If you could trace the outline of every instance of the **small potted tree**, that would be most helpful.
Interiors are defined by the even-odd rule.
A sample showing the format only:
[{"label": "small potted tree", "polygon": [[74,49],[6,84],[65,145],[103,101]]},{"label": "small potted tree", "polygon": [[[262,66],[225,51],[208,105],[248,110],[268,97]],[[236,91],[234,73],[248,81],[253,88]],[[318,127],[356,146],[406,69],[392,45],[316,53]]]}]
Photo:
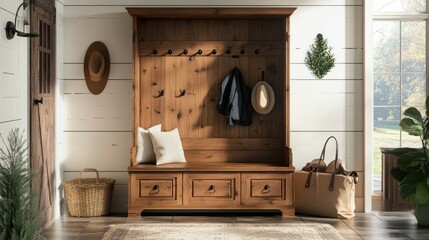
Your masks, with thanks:
[{"label": "small potted tree", "polygon": [[26,240],[45,239],[38,234],[38,208],[36,195],[31,188],[32,179],[34,175],[31,170],[27,152],[27,144],[23,137],[23,134],[17,128],[10,131],[6,141],[3,138],[0,133],[0,138],[4,147],[0,147],[0,240],[6,239],[9,240]]},{"label": "small potted tree", "polygon": [[416,206],[414,213],[419,225],[429,226],[429,141],[429,97],[425,101],[426,109],[426,116],[423,117],[419,110],[414,107],[411,107],[405,110],[404,115],[405,117],[401,120],[400,125],[401,129],[409,134],[420,138],[422,146],[421,148],[398,148],[393,150],[392,153],[398,157],[397,167],[392,168],[391,173],[394,178],[400,182],[400,193],[401,197],[411,204]]}]

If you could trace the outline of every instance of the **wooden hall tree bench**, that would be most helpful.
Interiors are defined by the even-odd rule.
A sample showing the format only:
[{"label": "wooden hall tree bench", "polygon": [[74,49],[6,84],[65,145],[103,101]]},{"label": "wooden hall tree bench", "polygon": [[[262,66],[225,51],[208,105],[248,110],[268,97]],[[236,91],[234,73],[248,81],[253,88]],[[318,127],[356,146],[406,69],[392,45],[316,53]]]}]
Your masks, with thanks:
[{"label": "wooden hall tree bench", "polygon": [[[131,149],[131,165],[129,169],[129,187],[128,216],[140,216],[144,210],[193,209],[227,209],[280,210],[284,216],[294,215],[293,175],[294,171],[289,140],[289,17],[296,8],[126,8],[133,19],[133,86],[134,104],[133,145]],[[216,106],[220,95],[219,84],[230,70],[237,66],[242,73],[245,85],[252,87],[261,79],[261,74],[265,71],[265,81],[272,86],[275,96],[275,105],[271,112],[263,115],[254,113],[252,126],[228,126],[226,117],[217,113]],[[159,123],[165,132],[175,128],[179,130],[187,162],[161,165],[136,163],[136,154],[138,127],[148,128]]]}]

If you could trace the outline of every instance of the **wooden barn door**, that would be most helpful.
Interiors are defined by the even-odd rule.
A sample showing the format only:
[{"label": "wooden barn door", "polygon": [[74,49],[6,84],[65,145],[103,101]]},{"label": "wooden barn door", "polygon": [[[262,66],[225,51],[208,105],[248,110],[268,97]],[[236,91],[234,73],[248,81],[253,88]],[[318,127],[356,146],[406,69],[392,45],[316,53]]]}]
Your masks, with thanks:
[{"label": "wooden barn door", "polygon": [[31,38],[31,62],[30,66],[31,72],[31,81],[30,85],[31,97],[31,117],[30,135],[31,165],[33,170],[37,175],[33,182],[33,188],[38,192],[41,223],[41,227],[45,228],[51,224],[54,216],[53,210],[54,206],[55,153],[54,149],[55,143],[55,78],[55,0],[32,0],[30,5],[31,19],[31,31],[39,33],[39,38]]}]

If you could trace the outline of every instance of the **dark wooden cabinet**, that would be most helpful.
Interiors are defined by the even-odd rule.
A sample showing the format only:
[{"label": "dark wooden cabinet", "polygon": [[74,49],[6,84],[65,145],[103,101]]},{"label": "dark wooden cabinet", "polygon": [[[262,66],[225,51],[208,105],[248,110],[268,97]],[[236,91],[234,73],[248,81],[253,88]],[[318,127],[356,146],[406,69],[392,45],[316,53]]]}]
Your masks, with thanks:
[{"label": "dark wooden cabinet", "polygon": [[392,177],[391,173],[391,169],[397,165],[397,159],[398,157],[390,153],[388,148],[381,148],[382,158],[382,210],[387,211],[401,211],[414,209],[414,207],[408,204],[405,200],[401,198],[399,190],[399,182]]},{"label": "dark wooden cabinet", "polygon": [[[133,88],[134,104],[133,145],[131,149],[131,165],[129,169],[129,216],[136,216],[146,209],[279,209],[286,215],[294,215],[293,180],[293,168],[289,138],[289,21],[295,8],[126,8],[133,18]],[[215,111],[220,95],[220,83],[233,67],[240,68],[245,86],[252,87],[263,78],[261,72],[265,72],[265,80],[273,88],[275,99],[273,110],[267,114],[254,113],[252,126],[227,126],[227,117]],[[177,127],[179,131],[187,163],[176,163],[157,166],[153,164],[136,164],[137,127],[147,128],[162,123],[162,130],[169,131]]]}]

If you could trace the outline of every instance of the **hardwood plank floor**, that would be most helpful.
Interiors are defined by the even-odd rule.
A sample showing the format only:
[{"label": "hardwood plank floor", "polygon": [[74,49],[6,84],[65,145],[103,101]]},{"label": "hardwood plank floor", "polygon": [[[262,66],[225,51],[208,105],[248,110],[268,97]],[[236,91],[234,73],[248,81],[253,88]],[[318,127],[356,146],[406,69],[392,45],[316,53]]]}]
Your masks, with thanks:
[{"label": "hardwood plank floor", "polygon": [[418,240],[429,239],[429,227],[418,226],[412,212],[374,212],[372,213],[358,213],[355,218],[347,220],[338,219],[322,218],[299,215],[285,219],[280,216],[235,216],[231,215],[221,216],[145,216],[141,218],[129,218],[119,215],[89,218],[76,218],[66,216],[56,220],[49,228],[45,230],[42,234],[47,240],[67,240],[71,239],[94,240],[101,239],[108,229],[110,224],[131,223],[163,223],[167,224],[174,223],[278,223],[282,222],[293,223],[326,223],[334,226],[345,239],[366,239],[370,240],[391,239],[414,239]]}]

